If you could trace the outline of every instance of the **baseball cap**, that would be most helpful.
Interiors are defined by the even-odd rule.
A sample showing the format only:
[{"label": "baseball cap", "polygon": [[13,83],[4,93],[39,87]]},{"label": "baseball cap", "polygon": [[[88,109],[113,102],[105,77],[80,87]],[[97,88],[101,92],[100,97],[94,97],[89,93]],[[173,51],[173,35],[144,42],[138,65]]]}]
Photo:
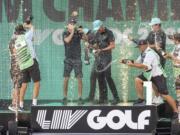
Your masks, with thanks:
[{"label": "baseball cap", "polygon": [[152,26],[156,24],[161,24],[161,22],[160,18],[152,18],[150,23],[148,24],[151,26]]},{"label": "baseball cap", "polygon": [[18,34],[23,33],[26,31],[23,26],[22,24],[18,24],[15,28],[15,32]]},{"label": "baseball cap", "polygon": [[137,46],[135,47],[138,47],[142,45],[147,45],[148,43],[148,41],[144,39],[142,39],[137,42]]},{"label": "baseball cap", "polygon": [[103,22],[100,20],[95,20],[93,23],[93,31],[96,32],[100,29],[99,28],[103,25]]},{"label": "baseball cap", "polygon": [[91,31],[87,28],[83,28],[83,32],[84,34],[88,34],[89,31]]},{"label": "baseball cap", "polygon": [[77,22],[76,18],[75,17],[71,17],[68,21],[68,24],[76,24]]}]

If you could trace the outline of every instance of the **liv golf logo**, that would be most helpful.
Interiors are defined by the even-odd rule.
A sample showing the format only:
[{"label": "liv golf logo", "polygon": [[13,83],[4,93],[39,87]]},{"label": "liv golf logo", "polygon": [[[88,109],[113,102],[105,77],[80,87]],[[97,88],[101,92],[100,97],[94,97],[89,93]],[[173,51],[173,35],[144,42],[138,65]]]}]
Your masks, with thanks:
[{"label": "liv golf logo", "polygon": [[47,110],[38,110],[37,118],[36,119],[37,123],[41,126],[42,129],[69,129],[79,121],[87,112],[87,110],[76,110],[72,115],[72,110],[54,110],[54,111],[53,115],[52,120],[45,120],[46,118]]},{"label": "liv golf logo", "polygon": [[117,109],[116,110],[112,110],[106,113],[106,115],[102,115],[102,110],[97,109],[89,111],[87,110],[74,110],[76,111],[68,110],[54,110],[53,113],[52,117],[48,118],[47,117],[47,110],[38,110],[36,121],[41,127],[42,129],[61,130],[70,130],[73,126],[79,122],[83,122],[83,125],[88,125],[91,129],[96,130],[100,130],[106,127],[107,125],[110,129],[115,130],[119,130],[125,127],[126,125],[129,129],[136,130],[144,130],[147,125],[148,127],[150,123],[151,111],[152,110],[144,110],[139,113],[138,114],[136,120],[134,120],[133,115],[133,111],[131,110],[126,110],[122,111]]}]

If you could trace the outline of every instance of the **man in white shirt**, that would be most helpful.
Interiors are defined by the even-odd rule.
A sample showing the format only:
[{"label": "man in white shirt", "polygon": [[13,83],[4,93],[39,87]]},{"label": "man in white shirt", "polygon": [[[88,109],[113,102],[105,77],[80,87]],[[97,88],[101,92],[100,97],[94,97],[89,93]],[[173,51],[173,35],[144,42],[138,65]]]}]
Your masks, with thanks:
[{"label": "man in white shirt", "polygon": [[27,30],[25,34],[25,39],[28,45],[30,52],[32,59],[33,57],[34,64],[30,67],[22,71],[23,75],[23,81],[22,86],[20,92],[20,107],[23,111],[24,107],[24,98],[27,87],[27,85],[31,80],[32,79],[34,83],[34,87],[33,96],[32,105],[37,105],[37,99],[39,94],[40,86],[40,79],[41,81],[39,66],[37,59],[37,58],[33,45],[33,40],[34,28],[32,22],[32,17],[30,16],[31,17],[27,18],[26,22],[24,24],[24,28]]},{"label": "man in white shirt", "polygon": [[152,83],[157,87],[157,89],[160,94],[168,103],[172,108],[174,113],[173,118],[174,119],[176,119],[178,116],[177,112],[178,112],[175,101],[168,93],[166,82],[165,74],[161,65],[159,56],[155,51],[148,47],[148,44],[146,40],[140,40],[137,44],[137,46],[139,49],[141,53],[141,54],[135,62],[131,61],[128,61],[124,63],[128,65],[128,66],[137,68],[142,69],[145,71],[140,75],[135,78],[135,86],[138,98],[138,100],[134,102],[134,105],[141,105],[145,102],[143,94],[143,82],[148,80],[153,82]]},{"label": "man in white shirt", "polygon": [[170,36],[169,38],[173,40],[175,45],[173,52],[170,54],[165,55],[165,58],[168,58],[172,60],[173,62],[173,68],[174,66],[173,70],[174,72],[175,84],[176,90],[177,100],[180,106],[180,33],[175,33],[177,34],[174,34],[172,38]]}]

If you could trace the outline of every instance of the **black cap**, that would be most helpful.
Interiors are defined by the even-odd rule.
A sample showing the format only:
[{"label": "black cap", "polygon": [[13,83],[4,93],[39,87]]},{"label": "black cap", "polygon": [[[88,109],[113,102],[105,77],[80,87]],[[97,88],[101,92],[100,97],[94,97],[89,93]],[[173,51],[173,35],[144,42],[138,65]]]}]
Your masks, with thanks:
[{"label": "black cap", "polygon": [[77,19],[75,17],[71,17],[68,21],[68,24],[76,24],[77,23]]},{"label": "black cap", "polygon": [[142,39],[137,42],[137,46],[136,47],[140,46],[141,45],[147,45],[148,43],[148,41],[143,39]]},{"label": "black cap", "polygon": [[24,28],[22,24],[18,24],[15,28],[15,33],[18,34],[23,34],[26,30]]}]

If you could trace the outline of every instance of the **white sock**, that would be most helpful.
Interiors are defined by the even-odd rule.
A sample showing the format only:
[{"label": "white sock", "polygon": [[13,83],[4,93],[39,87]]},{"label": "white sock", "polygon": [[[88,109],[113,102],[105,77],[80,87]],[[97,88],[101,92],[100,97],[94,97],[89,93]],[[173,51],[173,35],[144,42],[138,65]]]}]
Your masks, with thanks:
[{"label": "white sock", "polygon": [[23,108],[24,106],[24,102],[22,101],[20,101],[20,107]]},{"label": "white sock", "polygon": [[33,99],[32,104],[36,106],[37,104],[37,99]]}]

